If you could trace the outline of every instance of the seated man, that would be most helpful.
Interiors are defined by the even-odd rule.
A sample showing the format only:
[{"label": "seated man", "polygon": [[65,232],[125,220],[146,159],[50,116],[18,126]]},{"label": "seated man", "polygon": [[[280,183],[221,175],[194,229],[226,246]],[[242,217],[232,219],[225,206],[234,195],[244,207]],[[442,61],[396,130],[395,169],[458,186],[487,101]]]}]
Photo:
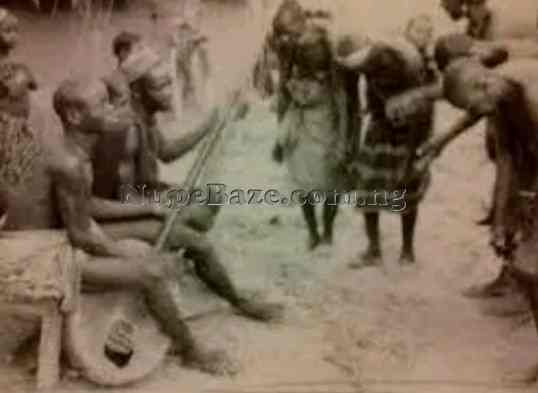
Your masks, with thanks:
[{"label": "seated man", "polygon": [[[45,148],[28,128],[24,117],[16,117],[3,108],[1,117],[10,118],[12,122],[2,122],[2,134],[18,134],[12,140],[11,150],[23,151],[28,146],[32,146],[31,160],[24,167],[28,176],[3,179],[1,198],[4,206],[8,206],[7,215],[3,214],[4,230],[61,229],[64,225],[71,244],[96,257],[83,264],[83,282],[111,288],[138,288],[147,296],[148,306],[165,331],[172,338],[178,353],[182,354],[186,364],[197,367],[208,372],[221,371],[225,357],[219,352],[206,352],[198,346],[177,308],[171,286],[175,284],[174,273],[177,264],[182,262],[180,257],[160,255],[148,255],[144,257],[130,257],[130,250],[107,236],[90,216],[90,204],[92,177],[90,156],[93,146],[101,133],[123,131],[128,123],[123,122],[105,111],[102,98],[106,89],[104,84],[86,83],[75,81],[65,81],[55,93],[55,108],[62,119],[77,122],[79,127]],[[11,79],[14,72],[3,72],[8,66],[12,71],[18,67],[10,63],[2,63],[0,67],[0,94],[8,94],[18,109],[20,99],[27,95],[27,84]],[[12,162],[1,161],[3,169],[11,163],[11,167],[20,167]],[[60,102],[70,104],[66,106],[57,106]]]},{"label": "seated man", "polygon": [[[184,137],[173,140],[166,139],[158,128],[155,116],[158,111],[171,108],[171,77],[165,64],[145,63],[144,59],[136,64],[142,67],[142,72],[132,79],[134,107],[143,112],[138,114],[138,122],[123,135],[102,135],[96,142],[92,163],[95,173],[95,182],[93,186],[92,215],[100,222],[107,233],[118,239],[134,238],[154,244],[162,231],[163,221],[170,213],[170,209],[144,200],[140,203],[126,203],[122,200],[125,187],[142,187],[147,192],[165,192],[173,187],[160,181],[158,174],[158,159],[168,163],[180,157],[194,147],[198,141],[216,125],[218,118],[218,111],[195,132]],[[167,240],[167,248],[174,251],[185,248],[185,256],[194,262],[197,274],[208,287],[231,304],[243,315],[259,320],[271,320],[280,313],[281,306],[254,302],[244,298],[238,293],[219,260],[218,255],[212,244],[203,233],[210,229],[220,206],[208,204],[189,205],[176,221]],[[64,128],[67,134],[81,132],[79,123],[63,115]],[[129,71],[128,76],[134,76],[134,69],[129,68],[130,61],[137,62],[138,57],[131,57],[124,66]],[[69,103],[60,102],[55,103],[58,109],[69,107]],[[99,99],[108,100],[107,93],[103,91]],[[128,195],[134,199],[141,195]]]}]

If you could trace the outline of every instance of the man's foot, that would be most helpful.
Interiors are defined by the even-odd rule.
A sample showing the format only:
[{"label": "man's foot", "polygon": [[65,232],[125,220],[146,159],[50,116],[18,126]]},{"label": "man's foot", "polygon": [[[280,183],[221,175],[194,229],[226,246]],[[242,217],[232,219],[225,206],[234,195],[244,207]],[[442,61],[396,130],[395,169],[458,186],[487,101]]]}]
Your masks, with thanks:
[{"label": "man's foot", "polygon": [[308,242],[307,247],[309,251],[312,251],[318,247],[321,243],[321,239],[319,236],[315,236],[315,237],[310,236]]},{"label": "man's foot", "polygon": [[477,221],[476,224],[480,226],[491,226],[493,223],[493,213],[491,210],[486,217]]},{"label": "man's foot", "polygon": [[528,367],[529,368],[508,372],[503,376],[504,381],[508,383],[513,383],[530,385],[538,382],[538,364]]},{"label": "man's foot", "polygon": [[526,297],[522,294],[517,293],[512,295],[503,297],[496,300],[490,304],[485,306],[482,311],[484,315],[497,317],[502,318],[509,318],[513,317],[522,316],[528,313],[530,309],[529,303]]},{"label": "man's foot", "polygon": [[321,243],[327,245],[332,245],[333,241],[333,237],[332,234],[324,234],[322,238]]},{"label": "man's foot", "polygon": [[407,265],[414,264],[415,262],[415,256],[413,251],[407,251],[403,250],[401,253],[399,260],[399,263],[402,265]]},{"label": "man's foot", "polygon": [[192,368],[211,375],[234,375],[238,373],[238,365],[233,362],[223,351],[206,351],[199,349],[195,349],[183,354],[183,364],[185,367]]},{"label": "man's foot", "polygon": [[370,248],[359,256],[357,261],[352,262],[347,266],[352,269],[358,269],[363,267],[378,266],[382,264],[382,259],[381,250],[374,248]]},{"label": "man's foot", "polygon": [[267,322],[277,320],[281,318],[283,313],[283,305],[278,303],[258,302],[250,300],[243,300],[238,304],[236,308],[238,312],[244,316],[258,321]]},{"label": "man's foot", "polygon": [[483,284],[474,285],[462,291],[462,295],[469,298],[484,298],[501,297],[513,292],[513,289],[507,281],[505,280],[498,278],[491,282]]}]

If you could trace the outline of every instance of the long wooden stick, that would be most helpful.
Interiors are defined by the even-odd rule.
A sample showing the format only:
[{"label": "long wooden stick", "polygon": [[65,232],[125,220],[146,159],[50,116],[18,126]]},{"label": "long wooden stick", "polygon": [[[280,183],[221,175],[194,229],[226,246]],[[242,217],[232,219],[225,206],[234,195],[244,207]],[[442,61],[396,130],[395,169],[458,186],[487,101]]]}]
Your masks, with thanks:
[{"label": "long wooden stick", "polygon": [[[227,115],[211,134],[211,138],[206,141],[200,150],[198,155],[193,165],[190,169],[185,182],[184,186],[188,191],[194,188],[204,167],[215,147],[220,137],[222,132],[228,125],[232,121],[233,109],[239,96],[237,95],[234,99],[228,111]],[[154,247],[155,250],[159,252],[163,249],[175,221],[185,206],[181,205],[172,212],[167,218],[161,233]]]}]

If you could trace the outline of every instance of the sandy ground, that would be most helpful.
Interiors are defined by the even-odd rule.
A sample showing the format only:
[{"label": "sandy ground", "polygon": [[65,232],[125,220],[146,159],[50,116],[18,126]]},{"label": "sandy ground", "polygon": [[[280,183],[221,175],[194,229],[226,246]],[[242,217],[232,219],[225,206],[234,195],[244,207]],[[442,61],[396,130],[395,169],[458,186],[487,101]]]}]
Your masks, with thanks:
[{"label": "sandy ground", "polygon": [[[246,321],[229,313],[220,314],[195,323],[196,335],[210,346],[225,349],[242,367],[241,373],[235,378],[215,378],[181,368],[174,358],[146,381],[135,386],[111,391],[146,392],[343,392],[452,392],[521,391],[520,388],[502,385],[504,372],[530,365],[538,356],[534,348],[538,343],[531,323],[515,330],[513,320],[500,320],[481,314],[482,302],[464,299],[459,293],[463,287],[492,278],[500,265],[487,247],[487,232],[472,223],[483,215],[494,172],[484,155],[482,125],[454,143],[433,167],[434,179],[432,188],[423,205],[417,232],[417,265],[401,269],[397,263],[400,244],[399,218],[394,215],[382,215],[384,267],[351,271],[346,267],[366,245],[360,212],[345,206],[337,218],[335,244],[310,253],[306,251],[306,232],[299,209],[269,206],[228,206],[224,208],[211,235],[234,278],[244,289],[258,291],[287,305],[283,323],[268,326]],[[24,47],[18,55],[30,64],[42,82],[42,92],[36,98],[35,123],[49,135],[58,127],[50,113],[49,96],[55,84],[68,72],[82,70],[100,73],[113,66],[107,47],[111,34],[124,28],[138,29],[155,38],[164,32],[146,20],[143,11],[136,10],[114,18],[111,26],[80,43],[76,40],[81,22],[30,18],[24,14]],[[211,178],[234,188],[285,189],[285,170],[269,160],[276,131],[274,119],[261,102],[244,121],[228,129]],[[234,7],[217,5],[214,1],[205,15],[204,24],[212,33],[212,57],[218,60],[214,85],[221,92],[241,80],[262,31],[253,22],[264,22],[262,17]],[[332,3],[342,17],[341,26],[395,32],[413,12],[430,12],[442,29],[451,28],[433,0],[407,1],[367,1],[355,2],[339,0]],[[31,389],[31,379],[19,369],[6,366],[0,379],[3,391],[25,391]],[[163,169],[167,178],[177,181],[184,177],[193,157],[187,157],[183,162]],[[436,132],[443,130],[454,118],[457,111],[440,104],[437,114]],[[58,391],[89,392],[98,389],[82,381],[64,380]]]}]

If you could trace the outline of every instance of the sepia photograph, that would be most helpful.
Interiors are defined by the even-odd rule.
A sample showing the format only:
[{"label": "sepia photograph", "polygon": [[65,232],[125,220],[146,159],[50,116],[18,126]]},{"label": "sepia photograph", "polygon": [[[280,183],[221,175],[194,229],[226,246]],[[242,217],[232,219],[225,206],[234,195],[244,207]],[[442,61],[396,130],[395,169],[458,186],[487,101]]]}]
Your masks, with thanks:
[{"label": "sepia photograph", "polygon": [[43,392],[74,393],[531,393],[538,389],[538,181],[538,0],[0,0],[0,392],[10,393]]}]

